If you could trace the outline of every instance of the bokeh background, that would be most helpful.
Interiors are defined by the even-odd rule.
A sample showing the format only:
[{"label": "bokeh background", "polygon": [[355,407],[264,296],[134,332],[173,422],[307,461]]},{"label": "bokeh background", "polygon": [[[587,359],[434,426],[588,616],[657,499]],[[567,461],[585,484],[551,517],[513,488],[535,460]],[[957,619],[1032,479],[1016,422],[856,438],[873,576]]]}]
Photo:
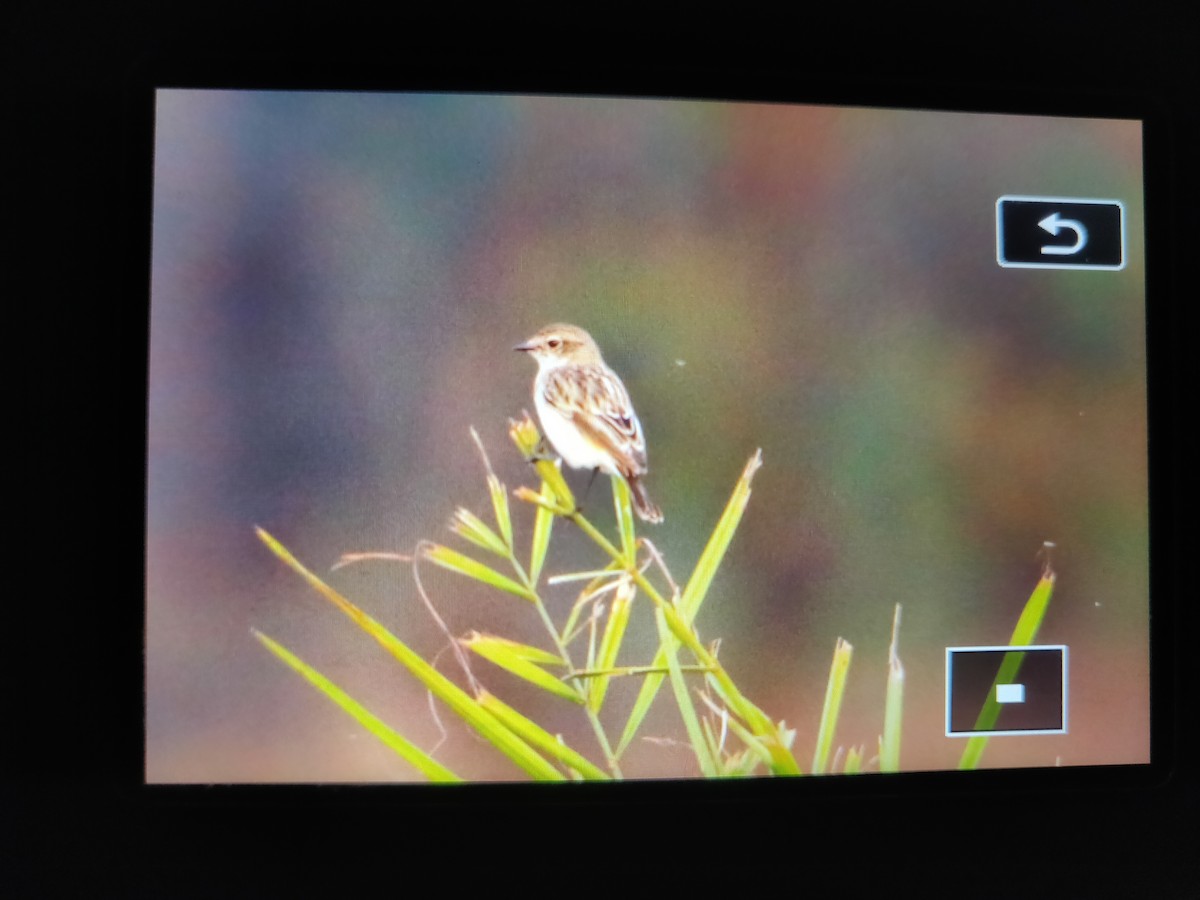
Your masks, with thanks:
[{"label": "bokeh background", "polygon": [[[753,499],[697,624],[748,697],[797,731],[796,756],[807,767],[836,637],[856,647],[836,743],[877,747],[893,607],[903,605],[899,650],[908,672],[902,762],[906,769],[954,768],[963,743],[944,736],[944,647],[1004,643],[1041,570],[1038,548],[1053,540],[1059,584],[1039,641],[1070,645],[1070,734],[993,739],[983,759],[989,766],[1124,764],[1148,761],[1148,548],[1140,127],[1134,122],[680,101],[172,90],[160,93],[157,118],[149,415],[146,629],[146,777],[150,782],[385,781],[413,779],[414,772],[259,646],[251,627],[282,642],[459,773],[485,780],[521,774],[446,713],[444,741],[422,688],[384,652],[278,562],[253,535],[259,524],[451,677],[459,675],[403,564],[372,562],[328,572],[343,552],[407,552],[426,537],[462,547],[446,528],[456,505],[488,513],[483,469],[468,432],[474,425],[509,488],[534,480],[506,437],[507,420],[529,407],[533,363],[510,348],[551,320],[587,327],[630,389],[648,435],[651,491],[667,522],[646,528],[679,579],[688,574],[748,457],[763,448]],[[1001,269],[995,262],[994,202],[1001,194],[1117,198],[1126,204],[1129,266],[1118,272]],[[422,578],[453,633],[480,629],[535,643],[545,638],[528,604],[427,566]],[[644,732],[623,763],[626,773],[647,778],[695,773],[680,722],[664,690]],[[502,697],[595,757],[594,738],[576,707],[543,697],[480,663],[475,670]],[[597,563],[591,544],[559,526],[547,574]],[[643,602],[620,662],[646,662],[654,646],[652,617]],[[618,733],[637,687],[633,682],[612,688],[603,719]],[[612,523],[605,484],[592,492],[597,524]],[[559,621],[574,598],[565,586],[546,590]],[[532,511],[518,510],[518,540],[527,539]]]}]

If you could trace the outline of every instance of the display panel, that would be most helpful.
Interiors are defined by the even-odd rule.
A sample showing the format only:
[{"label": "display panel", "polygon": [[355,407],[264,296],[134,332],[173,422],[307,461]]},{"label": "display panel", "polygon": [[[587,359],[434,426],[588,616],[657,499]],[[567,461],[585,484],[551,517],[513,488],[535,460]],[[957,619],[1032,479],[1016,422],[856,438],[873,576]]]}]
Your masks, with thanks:
[{"label": "display panel", "polygon": [[[1147,764],[1150,760],[1147,382],[1141,121],[1132,120],[636,98],[177,90],[157,91],[152,272],[147,528],[146,779],[151,783],[595,779]],[[623,484],[595,466],[623,473],[651,499],[624,518],[613,512]],[[556,421],[546,381],[565,372],[578,390]],[[551,439],[533,453],[510,433],[525,413]],[[300,573],[301,566],[373,619],[366,626]],[[562,455],[567,490],[545,468]],[[589,370],[608,388],[586,390]]]}]

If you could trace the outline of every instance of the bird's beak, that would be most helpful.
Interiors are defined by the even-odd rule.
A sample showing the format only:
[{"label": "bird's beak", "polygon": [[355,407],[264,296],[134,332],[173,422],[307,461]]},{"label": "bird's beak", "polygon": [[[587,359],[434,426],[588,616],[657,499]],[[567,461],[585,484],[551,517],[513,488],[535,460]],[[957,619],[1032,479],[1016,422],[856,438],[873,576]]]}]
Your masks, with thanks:
[{"label": "bird's beak", "polygon": [[513,351],[519,351],[528,352],[534,350],[534,344],[530,341],[525,341],[513,347]]}]

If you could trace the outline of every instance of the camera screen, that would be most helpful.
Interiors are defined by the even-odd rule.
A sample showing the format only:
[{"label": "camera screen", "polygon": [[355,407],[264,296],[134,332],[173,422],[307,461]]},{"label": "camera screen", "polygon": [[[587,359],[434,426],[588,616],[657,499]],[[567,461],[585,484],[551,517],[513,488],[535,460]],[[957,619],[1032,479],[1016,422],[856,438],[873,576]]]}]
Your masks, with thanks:
[{"label": "camera screen", "polygon": [[1146,764],[1150,762],[1148,450],[1141,120],[625,97],[160,89],[156,92],[147,467],[145,779],[150,783],[379,782],[661,779]]}]

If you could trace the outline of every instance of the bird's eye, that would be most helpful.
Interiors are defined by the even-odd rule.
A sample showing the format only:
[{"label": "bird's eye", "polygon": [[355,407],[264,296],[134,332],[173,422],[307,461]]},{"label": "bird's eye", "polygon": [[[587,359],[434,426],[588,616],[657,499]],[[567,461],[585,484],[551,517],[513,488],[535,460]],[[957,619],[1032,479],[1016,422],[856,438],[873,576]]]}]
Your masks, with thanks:
[{"label": "bird's eye", "polygon": [[553,349],[557,349],[561,345],[562,341],[557,338],[553,338],[548,341],[549,348]]}]

